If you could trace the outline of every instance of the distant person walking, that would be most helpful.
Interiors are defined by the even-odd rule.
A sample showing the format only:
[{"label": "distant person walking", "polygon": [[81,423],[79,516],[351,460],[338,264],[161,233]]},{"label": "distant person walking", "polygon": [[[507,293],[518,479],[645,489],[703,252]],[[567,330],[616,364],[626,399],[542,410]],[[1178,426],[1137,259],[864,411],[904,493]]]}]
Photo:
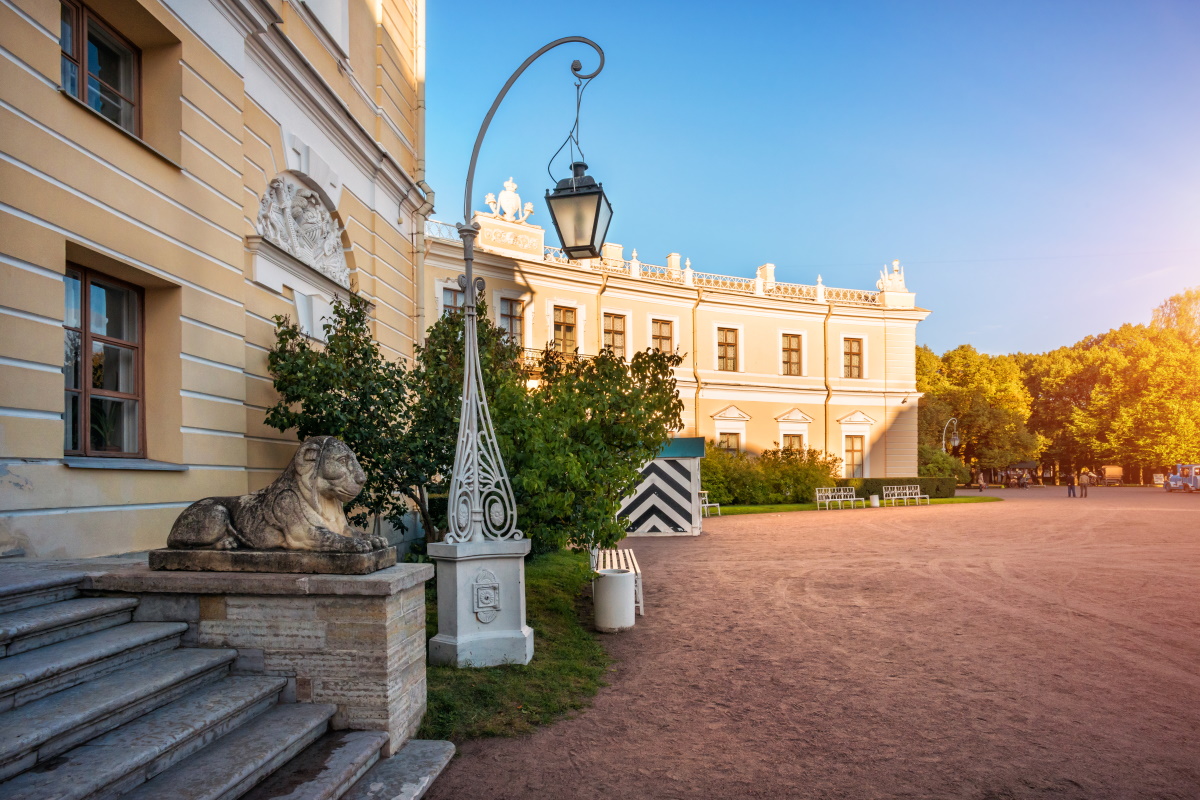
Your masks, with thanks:
[{"label": "distant person walking", "polygon": [[1091,475],[1087,468],[1084,468],[1079,477],[1080,497],[1085,499],[1088,495],[1088,488],[1091,482]]},{"label": "distant person walking", "polygon": [[1065,482],[1068,490],[1067,495],[1070,499],[1076,497],[1075,480],[1075,476],[1073,472],[1068,472],[1065,476]]}]

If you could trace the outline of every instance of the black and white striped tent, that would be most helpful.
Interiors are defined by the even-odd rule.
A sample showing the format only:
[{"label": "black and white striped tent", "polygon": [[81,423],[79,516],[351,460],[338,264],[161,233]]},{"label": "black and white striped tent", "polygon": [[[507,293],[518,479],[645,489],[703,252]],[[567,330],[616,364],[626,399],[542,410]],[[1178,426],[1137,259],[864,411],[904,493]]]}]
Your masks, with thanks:
[{"label": "black and white striped tent", "polygon": [[700,437],[673,438],[654,460],[648,463],[642,470],[642,480],[635,493],[623,503],[620,514],[629,518],[628,535],[697,535],[701,532],[700,479],[700,460],[704,452],[704,439]]}]

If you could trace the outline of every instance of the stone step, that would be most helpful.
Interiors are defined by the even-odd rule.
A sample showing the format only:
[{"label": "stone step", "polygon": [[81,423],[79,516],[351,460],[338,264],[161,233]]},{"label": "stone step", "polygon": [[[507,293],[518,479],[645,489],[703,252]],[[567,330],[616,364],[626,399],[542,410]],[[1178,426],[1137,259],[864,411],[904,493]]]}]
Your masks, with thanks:
[{"label": "stone step", "polygon": [[0,657],[11,656],[81,635],[105,629],[131,621],[133,612],[138,603],[137,598],[80,598],[31,607],[0,615]]},{"label": "stone step", "polygon": [[243,797],[242,800],[337,800],[379,760],[380,752],[389,739],[387,733],[372,731],[341,731],[327,734],[298,755]]},{"label": "stone step", "polygon": [[409,740],[399,751],[389,758],[381,760],[339,800],[420,800],[449,763],[455,752],[455,747],[451,742],[438,740]]},{"label": "stone step", "polygon": [[79,585],[87,575],[81,572],[42,570],[18,564],[0,566],[0,614],[73,598],[79,595]]},{"label": "stone step", "polygon": [[224,677],[237,654],[236,650],[181,648],[145,659],[105,676],[65,690],[0,714],[0,780],[6,779],[157,708]]},{"label": "stone step", "polygon": [[315,741],[325,732],[337,706],[324,704],[288,704],[277,706],[126,794],[127,800],[236,800]]},{"label": "stone step", "polygon": [[[201,688],[186,696],[151,712],[0,785],[0,797],[11,800],[97,800],[122,796],[206,746],[275,707],[279,692],[286,684],[286,679],[267,676],[233,676]],[[157,796],[163,798],[176,796],[168,793]]]},{"label": "stone step", "polygon": [[21,706],[75,685],[104,676],[126,665],[163,651],[177,648],[181,636],[187,629],[187,623],[168,622],[164,623],[131,623],[78,637],[0,660],[0,711]]}]

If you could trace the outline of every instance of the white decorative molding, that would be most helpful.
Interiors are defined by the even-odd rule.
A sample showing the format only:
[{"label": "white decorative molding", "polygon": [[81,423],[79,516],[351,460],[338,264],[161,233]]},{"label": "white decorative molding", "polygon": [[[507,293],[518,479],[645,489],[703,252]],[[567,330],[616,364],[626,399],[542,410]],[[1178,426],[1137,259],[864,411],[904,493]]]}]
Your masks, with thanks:
[{"label": "white decorative molding", "polygon": [[260,236],[247,236],[246,243],[248,275],[252,281],[283,296],[285,286],[293,290],[297,324],[306,335],[324,341],[322,320],[332,315],[332,301],[337,294],[345,294],[344,288]]},{"label": "white decorative molding", "polygon": [[814,419],[799,409],[795,407],[785,413],[775,417],[775,420],[779,422],[804,423],[812,423]]},{"label": "white decorative molding", "polygon": [[860,410],[856,410],[836,420],[843,425],[873,425],[877,422]]},{"label": "white decorative molding", "polygon": [[477,572],[472,588],[472,610],[479,622],[486,624],[493,622],[500,615],[500,583],[495,573],[487,569],[481,569]]},{"label": "white decorative molding", "polygon": [[498,230],[493,228],[483,228],[481,238],[485,243],[503,246],[513,247],[523,250],[533,248],[541,243],[541,238],[526,234],[509,231]]},{"label": "white decorative molding", "polygon": [[711,415],[714,420],[747,421],[751,419],[749,415],[739,409],[735,405],[731,405]]},{"label": "white decorative molding", "polygon": [[350,289],[349,269],[347,265],[341,239],[343,227],[331,214],[320,194],[302,183],[293,175],[282,173],[271,180],[261,200],[256,225],[259,235],[345,289]]}]

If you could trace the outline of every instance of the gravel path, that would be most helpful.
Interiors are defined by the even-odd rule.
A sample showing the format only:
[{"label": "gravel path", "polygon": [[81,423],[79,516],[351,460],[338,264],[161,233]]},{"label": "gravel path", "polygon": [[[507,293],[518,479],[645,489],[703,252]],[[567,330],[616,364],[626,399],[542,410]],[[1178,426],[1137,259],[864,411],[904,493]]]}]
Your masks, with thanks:
[{"label": "gravel path", "polygon": [[1066,499],[1064,489],[1000,490],[1004,503],[740,516],[709,520],[701,538],[632,538],[645,575],[646,612],[632,632],[603,637],[617,665],[591,710],[522,738],[468,742],[430,792],[428,798],[987,798],[1198,798],[1200,790],[1200,498],[1147,489],[1095,488],[1087,499]]}]

